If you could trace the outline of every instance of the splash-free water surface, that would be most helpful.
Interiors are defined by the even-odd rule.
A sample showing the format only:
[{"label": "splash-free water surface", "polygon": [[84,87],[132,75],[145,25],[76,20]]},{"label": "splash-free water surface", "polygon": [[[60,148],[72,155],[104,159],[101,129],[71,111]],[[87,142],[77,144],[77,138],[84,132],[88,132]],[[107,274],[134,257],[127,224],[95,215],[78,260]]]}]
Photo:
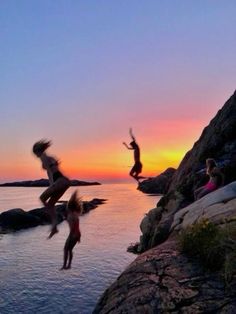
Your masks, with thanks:
[{"label": "splash-free water surface", "polygon": [[[78,313],[83,314],[92,313],[97,301],[103,292],[129,264],[136,257],[126,251],[129,244],[138,240],[140,235],[139,225],[146,212],[155,206],[160,197],[156,196],[149,196],[137,191],[135,184],[103,184],[105,185],[82,187],[77,188],[85,201],[94,198],[104,198],[108,201],[80,218],[80,223],[82,236],[80,244],[75,246],[72,266],[71,270],[59,270],[62,265],[64,243],[68,234],[68,226],[65,221],[59,225],[59,233],[49,240],[46,239],[49,231],[49,226],[41,226],[9,234],[0,235],[0,314],[31,313]],[[0,192],[0,212],[13,208],[21,208],[25,210],[41,207],[38,197],[44,188],[27,188],[1,187]],[[71,187],[62,199],[67,201],[74,188]]]}]

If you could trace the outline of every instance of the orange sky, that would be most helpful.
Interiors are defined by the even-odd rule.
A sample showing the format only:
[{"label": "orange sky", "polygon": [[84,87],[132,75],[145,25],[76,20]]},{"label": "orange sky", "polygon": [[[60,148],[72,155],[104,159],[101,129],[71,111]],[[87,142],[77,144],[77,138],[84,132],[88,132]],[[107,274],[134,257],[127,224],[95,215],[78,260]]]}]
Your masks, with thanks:
[{"label": "orange sky", "polygon": [[[68,146],[64,149],[65,143],[54,142],[48,153],[59,158],[61,162],[61,170],[71,178],[91,181],[95,180],[99,181],[132,180],[129,176],[129,172],[133,164],[133,151],[126,149],[122,144],[123,141],[130,142],[129,133],[122,130],[122,134],[114,134],[114,139],[111,133],[107,138],[103,138],[95,143],[90,141],[84,142],[83,146],[79,145],[76,147],[73,140],[68,140]],[[154,176],[162,172],[168,167],[177,167],[184,155],[189,150],[200,135],[203,127],[203,122],[196,120],[178,120],[166,121],[162,120],[157,124],[153,123],[148,127],[139,132],[135,132],[136,139],[141,149],[141,160],[143,164],[143,171],[142,175],[147,177]],[[2,181],[6,181],[30,179],[36,179],[47,176],[41,167],[40,162],[31,152],[31,147],[27,147],[27,150],[21,150],[21,146],[18,146],[17,152],[13,155],[9,155],[2,164]],[[16,162],[9,163],[14,156]]]},{"label": "orange sky", "polygon": [[62,170],[73,179],[106,181],[118,179],[134,181],[128,176],[133,163],[133,153],[122,145],[123,141],[130,142],[129,128],[132,127],[141,151],[141,160],[143,164],[143,176],[155,176],[169,167],[177,167],[184,155],[199,137],[203,129],[232,94],[235,88],[235,31],[236,27],[235,10],[235,1],[213,3],[185,0],[181,5],[176,1],[122,1],[106,1],[98,4],[88,1],[73,1],[68,7],[62,3],[42,1],[20,2],[15,6],[9,1],[5,1],[4,10],[0,11],[1,19],[1,38],[4,43],[1,48],[0,69],[1,103],[0,126],[0,182],[47,177],[41,168],[40,163],[31,152],[33,143],[43,138],[52,139],[53,145],[48,152],[60,158]]}]

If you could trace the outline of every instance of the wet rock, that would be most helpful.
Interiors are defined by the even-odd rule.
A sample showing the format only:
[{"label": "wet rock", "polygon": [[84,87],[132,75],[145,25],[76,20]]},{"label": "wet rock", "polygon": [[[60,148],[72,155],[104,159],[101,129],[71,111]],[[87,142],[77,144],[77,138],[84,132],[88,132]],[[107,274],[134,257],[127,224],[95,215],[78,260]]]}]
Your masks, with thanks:
[{"label": "wet rock", "polygon": [[[29,211],[25,211],[19,208],[15,209],[11,209],[0,214],[0,233],[5,233],[33,227],[40,225],[51,224],[51,219],[45,207],[37,208]],[[84,207],[83,215],[94,209],[105,202],[105,199],[97,199],[97,198],[90,201],[83,202],[83,209]],[[62,202],[62,204],[56,206],[57,221],[60,223],[65,219],[66,202]]]},{"label": "wet rock", "polygon": [[0,216],[0,223],[1,229],[5,231],[8,230],[19,230],[23,228],[27,228],[36,226],[40,224],[40,220],[38,217],[31,214],[19,208],[15,209],[12,209],[2,213]]}]

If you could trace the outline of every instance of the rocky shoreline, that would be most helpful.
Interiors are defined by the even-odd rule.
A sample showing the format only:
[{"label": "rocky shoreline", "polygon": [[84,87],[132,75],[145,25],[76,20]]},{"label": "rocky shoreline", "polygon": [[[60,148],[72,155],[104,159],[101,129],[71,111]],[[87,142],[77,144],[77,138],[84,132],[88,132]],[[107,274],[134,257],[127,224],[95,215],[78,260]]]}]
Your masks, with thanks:
[{"label": "rocky shoreline", "polygon": [[[37,227],[35,226],[50,224],[51,220],[49,215],[45,207],[33,209],[32,210],[26,211],[20,208],[11,209],[4,212],[0,214],[0,233],[8,233],[28,228]],[[105,203],[106,199],[100,199],[96,198],[90,201],[83,201],[83,215],[98,207],[100,205]],[[62,202],[60,205],[56,205],[57,220],[60,224],[64,219],[65,221],[66,202]]]},{"label": "rocky shoreline", "polygon": [[[120,313],[188,313],[236,313],[236,278],[235,261],[231,266],[231,281],[225,282],[223,273],[218,271],[207,271],[197,258],[191,258],[182,252],[177,244],[179,235],[187,229],[198,224],[202,221],[207,221],[203,228],[207,228],[208,224],[224,230],[233,230],[235,237],[230,239],[236,258],[236,109],[236,91],[211,121],[209,125],[204,129],[199,139],[185,156],[169,182],[167,191],[155,207],[146,214],[140,225],[141,233],[140,240],[133,249],[140,254],[136,259],[103,294],[94,310],[93,314]],[[208,179],[205,173],[205,162],[206,158],[215,158],[225,177],[225,186],[213,192],[194,202],[193,193],[196,188],[205,184]],[[222,251],[227,251],[225,246]]]}]

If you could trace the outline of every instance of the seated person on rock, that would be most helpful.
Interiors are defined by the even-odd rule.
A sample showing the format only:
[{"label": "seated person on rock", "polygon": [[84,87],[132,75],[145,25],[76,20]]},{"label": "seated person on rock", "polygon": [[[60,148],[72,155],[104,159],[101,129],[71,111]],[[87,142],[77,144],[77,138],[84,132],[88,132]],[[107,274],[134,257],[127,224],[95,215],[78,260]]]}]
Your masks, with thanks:
[{"label": "seated person on rock", "polygon": [[195,200],[199,199],[209,193],[214,191],[220,187],[224,185],[223,184],[224,179],[223,174],[219,168],[218,168],[216,163],[214,159],[210,158],[209,157],[206,161],[206,174],[209,176],[209,180],[204,186],[200,187],[194,191],[194,194]]}]

